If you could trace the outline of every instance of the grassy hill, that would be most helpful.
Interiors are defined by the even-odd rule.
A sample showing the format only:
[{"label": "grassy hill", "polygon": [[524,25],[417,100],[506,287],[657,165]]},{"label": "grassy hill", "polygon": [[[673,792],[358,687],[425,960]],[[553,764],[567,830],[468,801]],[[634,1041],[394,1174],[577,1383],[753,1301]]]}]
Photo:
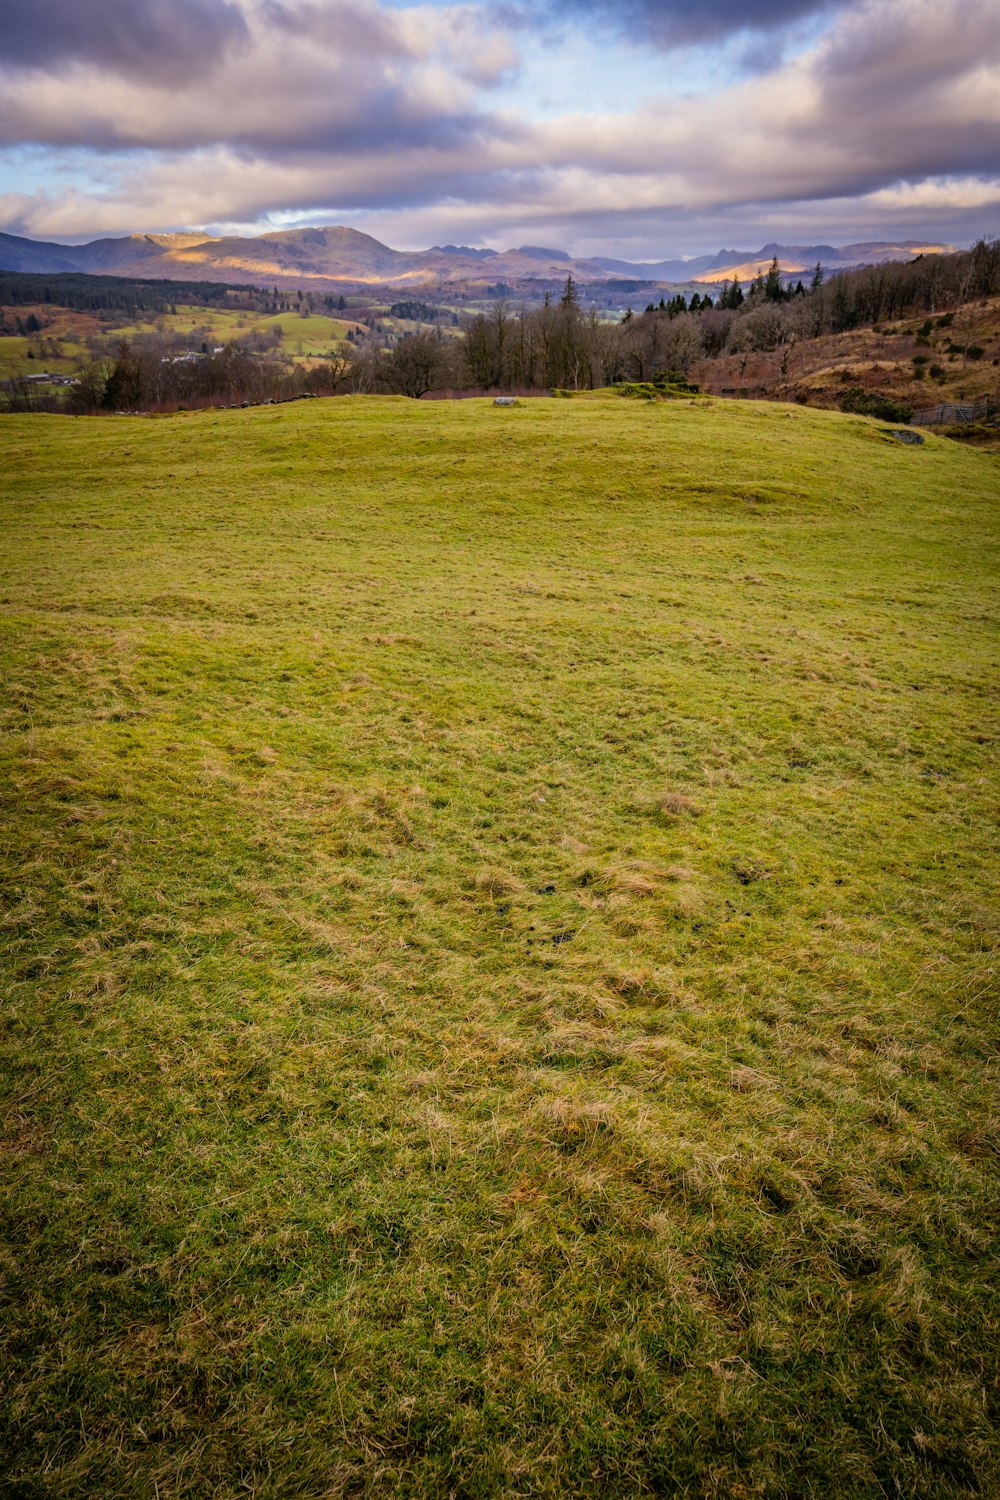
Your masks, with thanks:
[{"label": "grassy hill", "polygon": [[7,418],[0,568],[4,863],[2,1418],[7,1492],[24,1496],[703,1496],[954,1497],[997,1492],[998,1219],[996,1081],[997,464],[937,437],[905,448],[868,420],[768,404],[593,399],[518,406],[354,398],[166,419]]}]

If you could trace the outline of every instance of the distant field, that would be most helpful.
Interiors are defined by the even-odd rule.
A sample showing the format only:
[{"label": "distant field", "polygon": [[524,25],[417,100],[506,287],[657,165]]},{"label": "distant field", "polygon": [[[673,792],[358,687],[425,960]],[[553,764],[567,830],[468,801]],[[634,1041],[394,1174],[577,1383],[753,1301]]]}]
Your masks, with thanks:
[{"label": "distant field", "polygon": [[126,335],[138,332],[149,332],[160,324],[171,331],[186,333],[202,329],[209,330],[222,341],[242,338],[253,332],[280,327],[283,335],[282,350],[290,355],[299,352],[299,344],[303,354],[319,354],[329,352],[332,346],[345,338],[348,325],[343,321],[314,313],[304,317],[300,313],[260,314],[236,310],[217,310],[197,307],[179,308],[177,314],[166,314],[150,323],[129,325],[123,330]]},{"label": "distant field", "polygon": [[[19,376],[45,372],[72,374],[76,366],[76,357],[85,355],[85,347],[82,341],[61,338],[46,331],[44,336],[46,351],[45,356],[28,357],[34,341],[24,336],[0,336],[0,380],[8,380]],[[55,343],[55,352],[50,352],[53,339]]]},{"label": "distant field", "polygon": [[[352,323],[314,313],[304,317],[300,313],[260,314],[238,310],[178,306],[177,313],[166,313],[144,322],[128,322],[123,315],[121,323],[100,322],[96,316],[59,310],[53,322],[42,328],[41,337],[47,351],[54,339],[60,352],[27,358],[32,339],[14,335],[0,337],[0,380],[50,369],[53,373],[72,373],[80,359],[89,360],[87,337],[113,340],[161,331],[197,335],[200,343],[210,338],[221,344],[278,326],[282,331],[281,343],[275,351],[291,358],[314,358],[328,353],[344,340]],[[52,316],[51,310],[41,309],[43,318]],[[26,316],[27,309],[16,310]]]},{"label": "distant field", "polygon": [[998,462],[935,437],[905,448],[868,420],[774,405],[605,398],[521,404],[350,398],[166,419],[5,418],[0,561],[3,843],[4,1303],[0,1320],[0,1471],[12,1496],[545,1496],[838,1497],[998,1495],[997,720]]}]

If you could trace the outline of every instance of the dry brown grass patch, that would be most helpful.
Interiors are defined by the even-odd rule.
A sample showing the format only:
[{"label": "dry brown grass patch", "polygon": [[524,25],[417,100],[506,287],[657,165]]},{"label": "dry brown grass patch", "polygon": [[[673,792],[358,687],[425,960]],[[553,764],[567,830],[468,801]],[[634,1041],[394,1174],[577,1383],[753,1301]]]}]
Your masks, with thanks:
[{"label": "dry brown grass patch", "polygon": [[492,900],[496,900],[523,891],[523,883],[516,877],[507,872],[494,868],[480,870],[474,878],[474,888],[478,894]]},{"label": "dry brown grass patch", "polygon": [[679,792],[668,792],[661,797],[659,803],[659,811],[665,816],[672,818],[686,816],[696,818],[703,815],[703,810],[691,797]]}]

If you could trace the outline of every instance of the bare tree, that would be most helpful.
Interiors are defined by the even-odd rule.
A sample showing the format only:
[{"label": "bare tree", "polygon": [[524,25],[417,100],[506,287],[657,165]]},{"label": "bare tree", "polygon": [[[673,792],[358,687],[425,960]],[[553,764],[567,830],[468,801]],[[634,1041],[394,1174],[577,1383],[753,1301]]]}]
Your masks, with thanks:
[{"label": "bare tree", "polygon": [[439,331],[414,333],[403,337],[391,354],[389,362],[389,377],[394,388],[408,397],[416,399],[445,383],[443,377],[448,360],[445,340]]}]

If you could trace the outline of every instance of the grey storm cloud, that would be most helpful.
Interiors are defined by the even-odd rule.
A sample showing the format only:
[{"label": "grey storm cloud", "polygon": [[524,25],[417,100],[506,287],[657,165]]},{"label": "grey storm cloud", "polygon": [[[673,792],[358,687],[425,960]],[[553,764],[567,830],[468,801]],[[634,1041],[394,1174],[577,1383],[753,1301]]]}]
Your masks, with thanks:
[{"label": "grey storm cloud", "polygon": [[151,81],[169,82],[184,73],[202,75],[213,68],[227,51],[248,41],[249,32],[242,8],[229,0],[0,0],[0,66],[52,72],[76,61]]},{"label": "grey storm cloud", "polygon": [[747,32],[773,32],[803,19],[844,9],[853,0],[705,0],[697,5],[688,0],[560,0],[551,10],[560,21],[572,15],[587,15],[599,24],[637,39],[641,37],[664,47],[692,44]]},{"label": "grey storm cloud", "polygon": [[262,15],[268,25],[294,36],[311,39],[322,45],[344,48],[356,54],[375,54],[385,57],[404,57],[408,50],[392,27],[390,18],[382,11],[374,7],[366,9],[355,5],[324,5],[312,0],[290,3],[286,0],[264,0]]},{"label": "grey storm cloud", "polygon": [[[460,8],[442,11],[435,30],[411,13],[369,0],[244,0],[243,11],[211,0],[157,0],[126,15],[117,0],[95,0],[89,9],[78,9],[57,41],[49,41],[25,24],[0,39],[0,60],[8,76],[0,94],[0,143],[79,147],[97,152],[194,150],[224,143],[232,152],[276,160],[288,153],[349,157],[410,150],[467,156],[486,140],[512,140],[524,133],[519,123],[482,109],[479,79],[501,70],[515,54],[495,28],[475,29],[467,19],[479,13]],[[94,10],[116,14],[122,26],[104,35]],[[56,12],[74,0],[36,0],[55,27]],[[172,81],[165,70],[195,53],[202,71],[186,65]],[[221,24],[198,47],[199,25],[210,15]],[[122,81],[111,91],[102,90],[99,79],[114,69]],[[228,8],[236,18],[229,32],[220,22]],[[170,49],[165,57],[149,56],[161,43]],[[7,14],[12,0],[0,0],[0,21]],[[133,55],[145,59],[145,66],[125,66]],[[204,85],[204,72],[211,66],[211,88]],[[170,5],[171,29],[160,6]]]}]

